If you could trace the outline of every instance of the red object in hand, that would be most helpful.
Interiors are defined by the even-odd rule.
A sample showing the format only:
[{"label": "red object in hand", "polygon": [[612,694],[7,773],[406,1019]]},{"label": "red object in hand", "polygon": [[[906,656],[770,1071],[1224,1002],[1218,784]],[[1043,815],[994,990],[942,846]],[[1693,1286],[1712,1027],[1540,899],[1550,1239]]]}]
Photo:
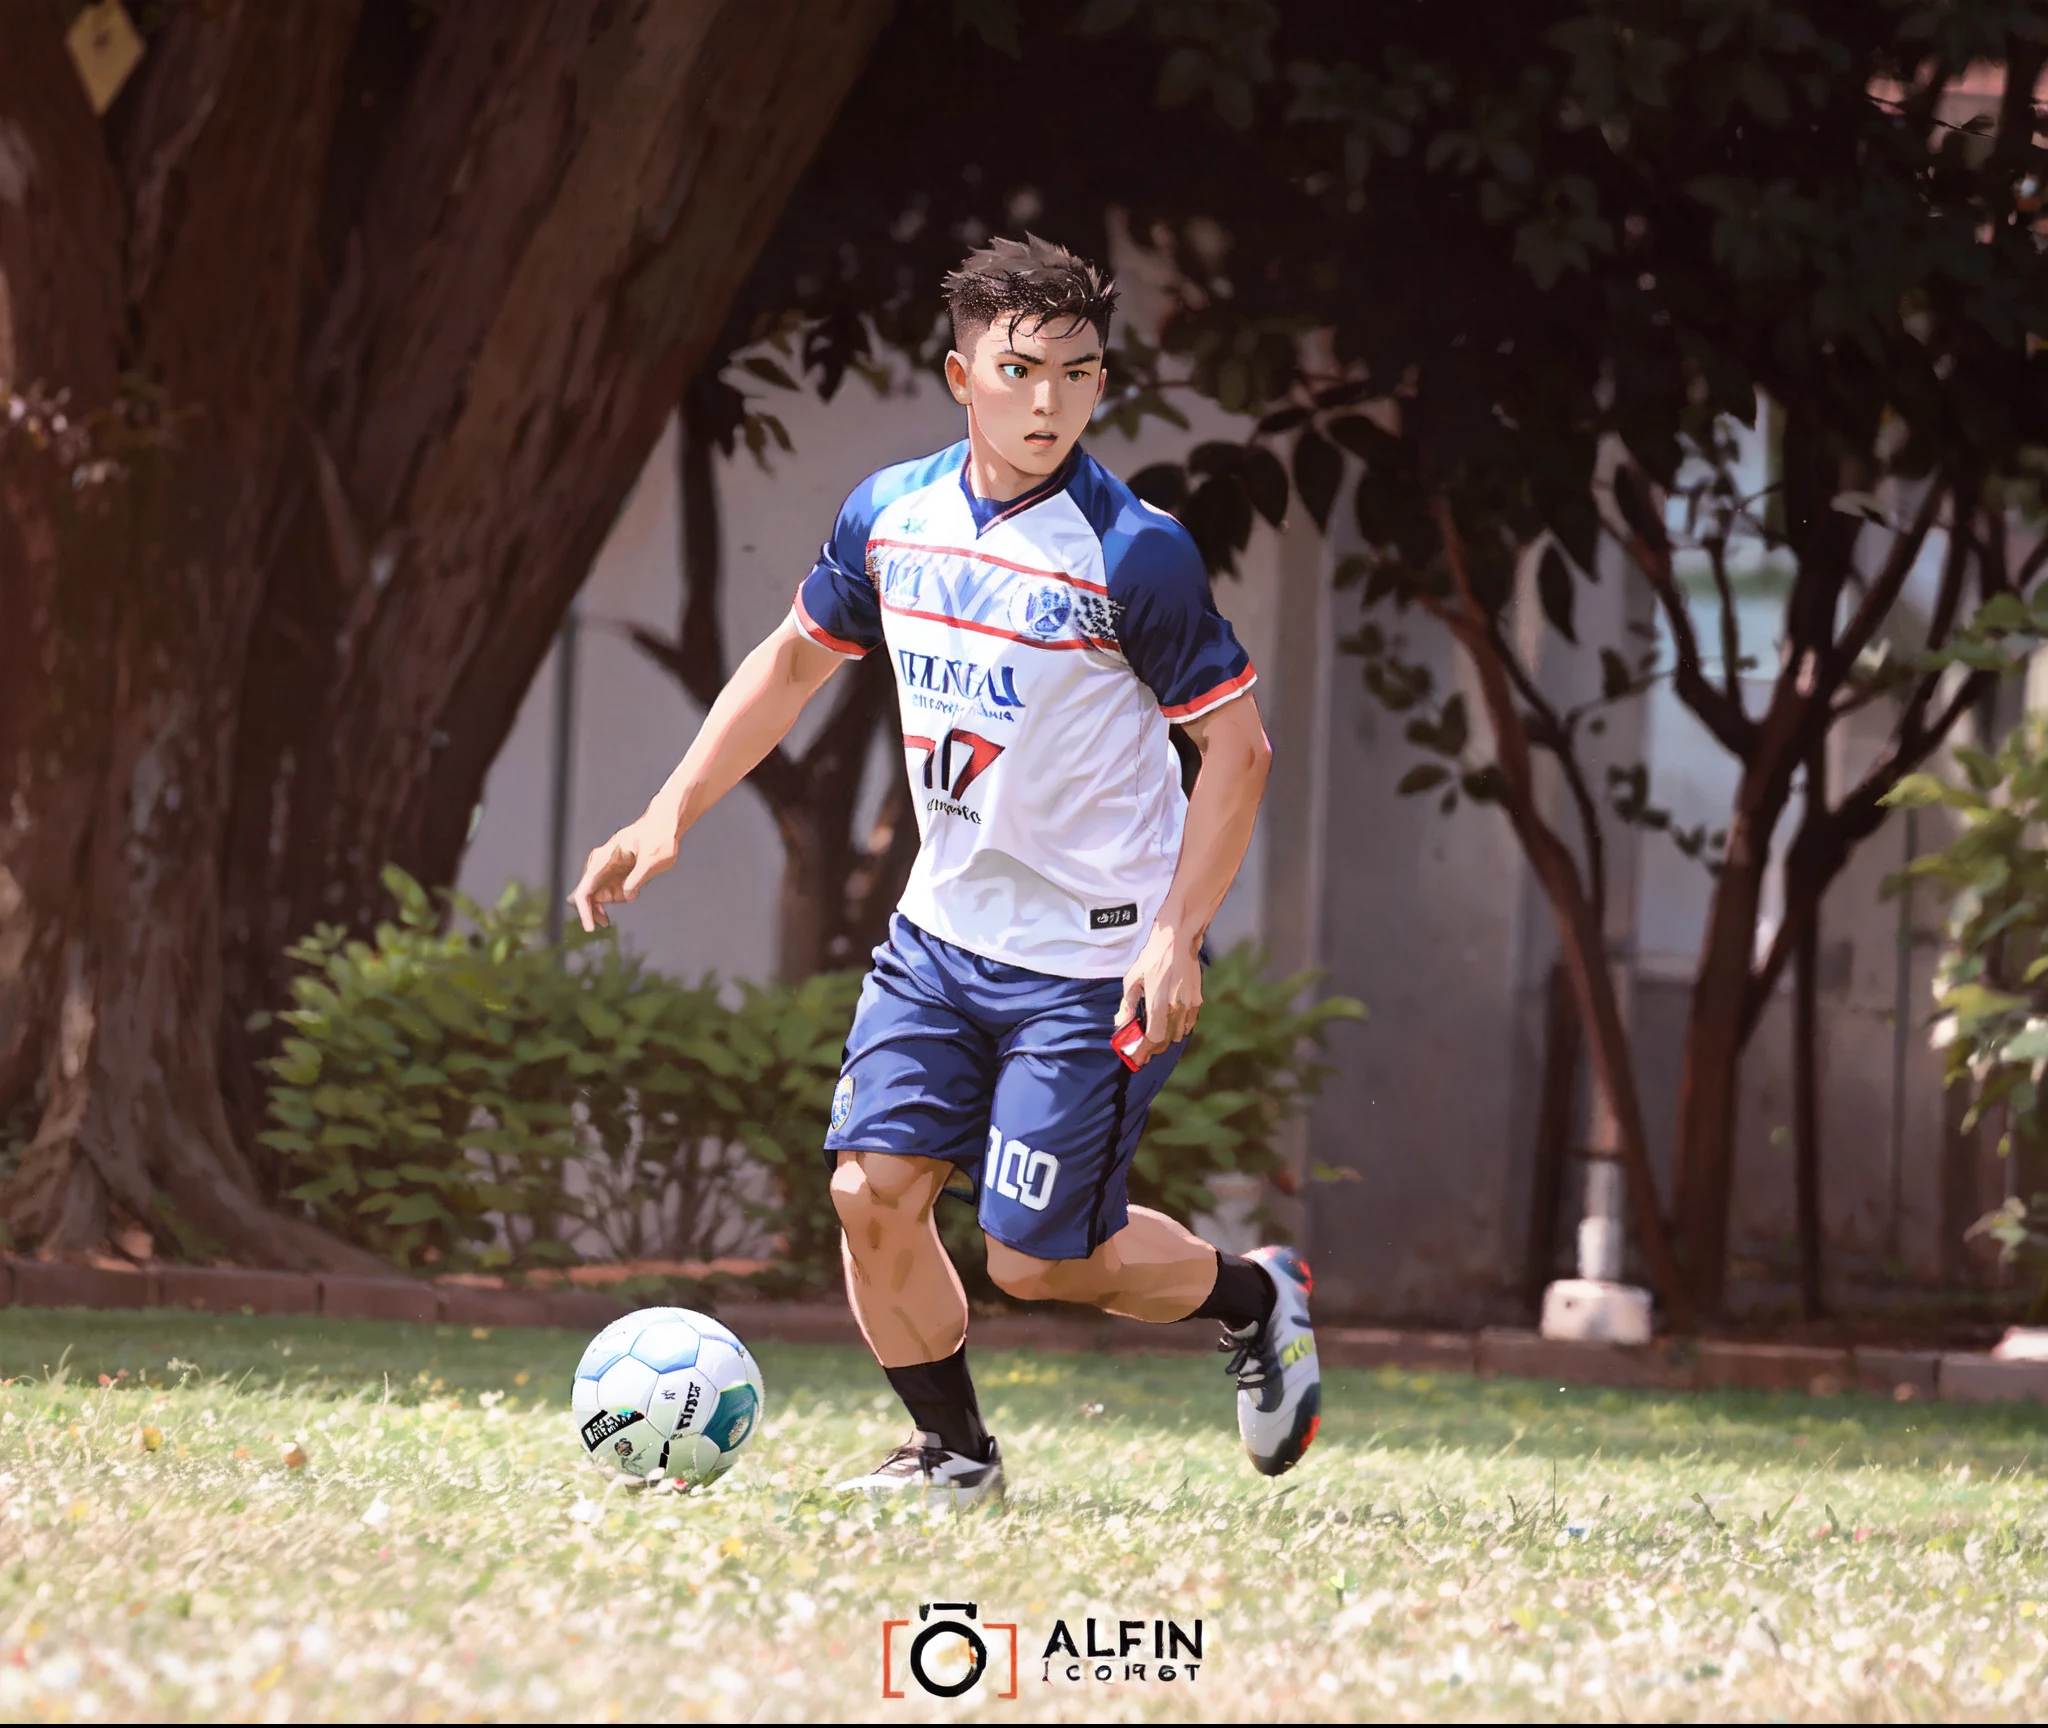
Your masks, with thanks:
[{"label": "red object in hand", "polygon": [[1145,1040],[1145,1031],[1142,1015],[1134,1018],[1112,1034],[1112,1046],[1126,1066],[1135,1072],[1141,1066],[1134,1058],[1135,1053]]}]

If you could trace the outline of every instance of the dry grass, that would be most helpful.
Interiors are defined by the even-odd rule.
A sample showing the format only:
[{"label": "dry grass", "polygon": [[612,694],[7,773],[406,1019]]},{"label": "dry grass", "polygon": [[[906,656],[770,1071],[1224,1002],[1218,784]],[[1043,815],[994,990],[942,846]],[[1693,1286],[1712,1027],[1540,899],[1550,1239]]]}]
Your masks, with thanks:
[{"label": "dry grass", "polygon": [[[1248,1471],[1230,1434],[1225,1382],[1210,1363],[989,1355],[979,1363],[985,1403],[1013,1461],[1014,1495],[1003,1510],[957,1518],[843,1507],[821,1485],[897,1438],[902,1424],[868,1362],[849,1351],[762,1347],[770,1418],[734,1476],[698,1497],[626,1492],[580,1459],[564,1411],[580,1339],[567,1334],[11,1311],[1,1317],[0,1718],[447,1719],[1211,1718],[2039,1718],[2048,1699],[2048,1553],[2040,1509],[2046,1414],[1746,1396],[1671,1398],[1386,1374],[1333,1373],[1322,1440],[1303,1470],[1275,1485]],[[962,1597],[1023,1630],[1021,1695],[996,1699],[993,1677],[958,1702],[880,1699],[879,1623]],[[1202,1617],[1205,1656],[1192,1683],[1047,1682],[1038,1655],[1054,1620]]]}]

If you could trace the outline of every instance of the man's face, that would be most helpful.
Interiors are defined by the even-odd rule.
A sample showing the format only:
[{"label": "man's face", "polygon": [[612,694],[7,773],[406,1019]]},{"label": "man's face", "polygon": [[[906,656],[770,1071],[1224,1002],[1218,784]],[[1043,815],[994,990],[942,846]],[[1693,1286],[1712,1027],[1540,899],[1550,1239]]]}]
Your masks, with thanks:
[{"label": "man's face", "polygon": [[944,364],[949,385],[987,444],[1006,462],[1029,476],[1049,475],[1059,466],[1087,426],[1105,385],[1101,341],[1092,324],[1037,326],[1028,318],[1003,318],[974,337],[970,356],[951,351]]}]

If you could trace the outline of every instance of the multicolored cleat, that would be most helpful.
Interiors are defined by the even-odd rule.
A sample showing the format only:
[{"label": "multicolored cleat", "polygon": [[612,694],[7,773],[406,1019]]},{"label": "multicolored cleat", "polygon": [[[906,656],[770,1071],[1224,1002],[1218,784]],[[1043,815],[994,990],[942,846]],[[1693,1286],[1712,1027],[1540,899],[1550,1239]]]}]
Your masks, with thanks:
[{"label": "multicolored cleat", "polygon": [[1229,1354],[1228,1371],[1236,1377],[1238,1425],[1245,1449],[1256,1469],[1268,1477],[1282,1474],[1298,1463],[1316,1437],[1320,1421],[1320,1370],[1307,1306],[1314,1282],[1305,1259],[1290,1247],[1266,1245],[1245,1256],[1267,1274],[1277,1292],[1273,1311],[1264,1322],[1225,1331],[1219,1350]]}]

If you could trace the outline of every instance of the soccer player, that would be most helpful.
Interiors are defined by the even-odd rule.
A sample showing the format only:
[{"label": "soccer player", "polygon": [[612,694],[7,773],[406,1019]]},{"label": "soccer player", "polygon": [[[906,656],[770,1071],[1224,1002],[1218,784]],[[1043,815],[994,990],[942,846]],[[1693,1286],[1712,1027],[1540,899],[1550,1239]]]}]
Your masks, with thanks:
[{"label": "soccer player", "polygon": [[[945,280],[954,340],[944,373],[968,420],[965,440],[929,457],[881,469],[853,490],[786,620],[736,669],[678,768],[639,819],[593,851],[571,900],[588,930],[674,862],[682,834],[769,752],[841,662],[881,650],[893,666],[922,846],[859,1000],[825,1137],[852,1310],[917,1431],[849,1491],[939,1493],[960,1506],[1004,1492],[1003,1458],[980,1415],[965,1355],[968,1305],[933,1220],[938,1195],[958,1176],[976,1187],[991,1279],[1016,1299],[1081,1302],[1145,1321],[1220,1320],[1247,1454],[1263,1474],[1292,1468],[1316,1435],[1320,1393],[1304,1259],[1284,1246],[1224,1255],[1164,1214],[1127,1204],[1127,1174],[1149,1109],[1198,1021],[1202,941],[1247,849],[1270,760],[1247,656],[1213,602],[1203,561],[1181,524],[1138,499],[1077,445],[1101,396],[1115,285],[1067,250],[1033,236],[977,249]],[[1187,796],[1168,727],[1181,726],[1201,761]]]}]

